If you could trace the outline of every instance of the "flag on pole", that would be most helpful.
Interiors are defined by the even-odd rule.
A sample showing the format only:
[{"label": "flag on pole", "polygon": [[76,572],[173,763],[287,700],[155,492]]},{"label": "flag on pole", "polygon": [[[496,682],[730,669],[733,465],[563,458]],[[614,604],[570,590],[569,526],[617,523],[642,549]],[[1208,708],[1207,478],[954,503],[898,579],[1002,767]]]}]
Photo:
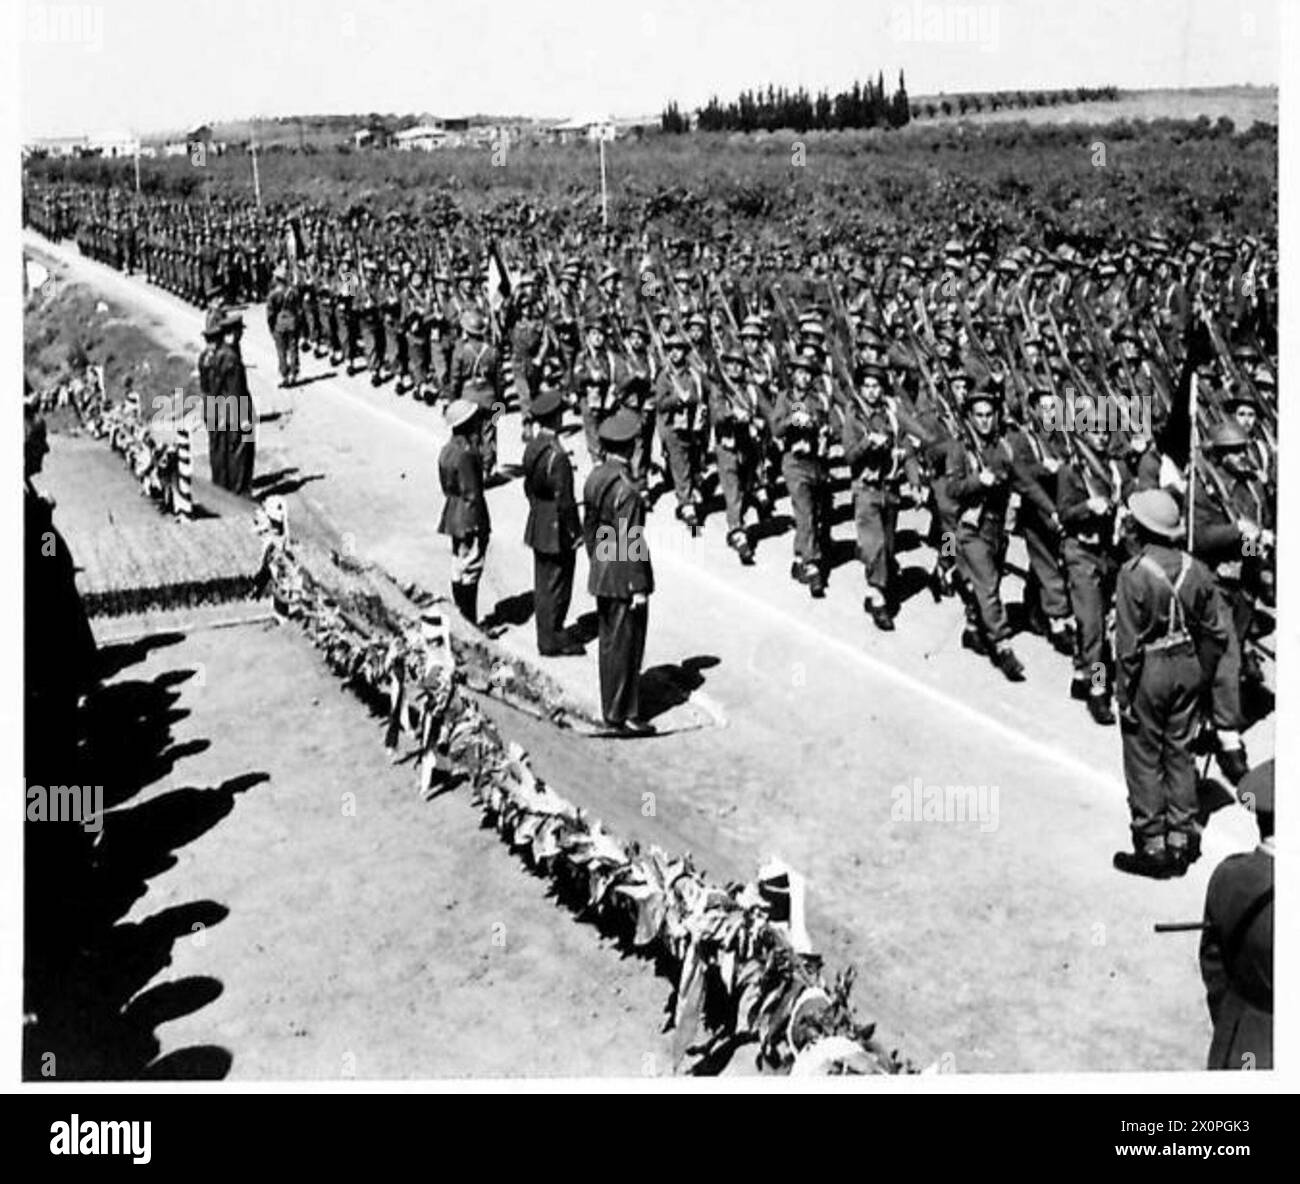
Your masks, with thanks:
[{"label": "flag on pole", "polygon": [[488,247],[488,299],[493,312],[497,313],[512,294],[513,284],[509,271],[502,259],[496,241],[491,240]]}]

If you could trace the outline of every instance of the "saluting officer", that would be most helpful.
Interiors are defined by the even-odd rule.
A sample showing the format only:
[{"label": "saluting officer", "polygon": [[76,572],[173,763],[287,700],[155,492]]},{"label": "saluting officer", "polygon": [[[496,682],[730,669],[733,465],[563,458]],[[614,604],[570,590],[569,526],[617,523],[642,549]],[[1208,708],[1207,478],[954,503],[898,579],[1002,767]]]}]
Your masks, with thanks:
[{"label": "saluting officer", "polygon": [[622,408],[600,425],[605,460],[590,473],[584,488],[584,539],[590,563],[588,590],[596,600],[599,620],[599,667],[603,717],[607,728],[617,736],[653,733],[654,727],[640,717],[639,679],[648,628],[648,599],[654,588],[653,572],[644,530],[646,512],[637,482],[630,472],[630,460],[640,426],[637,415]]},{"label": "saluting officer", "polygon": [[524,540],[534,553],[534,609],[539,653],[543,656],[581,655],[585,648],[565,632],[564,623],[571,601],[577,548],[584,537],[575,495],[573,465],[558,436],[565,404],[560,389],[553,383],[544,382],[532,404],[532,417],[536,430],[525,449],[522,462],[523,483],[529,506]]},{"label": "saluting officer", "polygon": [[452,434],[439,455],[439,479],[445,502],[438,528],[439,533],[448,535],[452,541],[451,594],[457,607],[469,623],[477,624],[478,587],[483,572],[491,528],[490,516],[485,494],[483,469],[477,437],[478,406],[466,400],[456,400],[448,406],[445,417]]}]

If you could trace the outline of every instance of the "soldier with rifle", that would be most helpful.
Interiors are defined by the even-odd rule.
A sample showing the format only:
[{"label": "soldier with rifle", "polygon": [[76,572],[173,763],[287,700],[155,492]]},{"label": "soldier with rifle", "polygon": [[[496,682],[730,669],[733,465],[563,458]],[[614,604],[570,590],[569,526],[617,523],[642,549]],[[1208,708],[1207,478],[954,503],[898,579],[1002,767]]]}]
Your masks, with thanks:
[{"label": "soldier with rifle", "polygon": [[791,362],[793,386],[779,391],[772,417],[772,432],[782,449],[782,469],[795,520],[794,555],[790,576],[808,587],[813,599],[825,597],[827,552],[829,548],[831,497],[829,458],[832,406],[823,386],[817,382],[820,366],[809,356],[800,355]]},{"label": "soldier with rifle", "polygon": [[276,348],[281,388],[287,388],[297,382],[299,371],[299,344],[302,303],[297,284],[290,278],[284,264],[276,266],[266,304],[267,324]]},{"label": "soldier with rifle", "polygon": [[[989,391],[975,390],[964,401],[966,436],[959,446],[948,450],[947,487],[957,506],[956,559],[968,621],[962,640],[964,647],[988,656],[1009,681],[1018,682],[1025,678],[1023,667],[1010,644],[1011,630],[1000,594],[1001,571],[1008,503],[1014,489],[1033,499],[1043,496],[1016,468],[1011,447],[1000,427],[1001,399]],[[1049,518],[1055,509],[1050,504],[1040,507]]]},{"label": "soldier with rifle", "polygon": [[663,342],[667,363],[657,376],[654,397],[660,440],[677,501],[677,515],[694,534],[698,529],[698,507],[703,500],[699,485],[701,435],[706,411],[702,372],[699,367],[688,362],[691,344],[683,337],[675,333]]},{"label": "soldier with rifle", "polygon": [[1112,455],[1110,434],[1103,416],[1097,415],[1079,429],[1084,439],[1075,442],[1057,475],[1056,506],[1062,534],[1061,555],[1077,631],[1071,697],[1086,702],[1091,717],[1099,726],[1112,726],[1115,721],[1111,706],[1113,657],[1107,650],[1106,621],[1120,559],[1122,507],[1135,488],[1135,478],[1120,456]]},{"label": "soldier with rifle", "polygon": [[921,469],[909,437],[921,431],[907,411],[887,392],[889,379],[881,365],[860,362],[856,376],[859,397],[845,410],[842,432],[842,448],[850,474],[859,557],[864,567],[868,588],[863,607],[879,630],[892,632],[897,611],[895,533],[904,480],[913,504],[920,502]]},{"label": "soldier with rifle", "polygon": [[1264,584],[1275,543],[1272,506],[1266,487],[1259,480],[1250,459],[1249,439],[1235,420],[1225,420],[1212,429],[1205,455],[1195,468],[1190,550],[1212,569],[1227,633],[1227,645],[1213,682],[1213,724],[1216,735],[1216,759],[1225,776],[1236,785],[1249,767],[1241,734],[1248,721],[1242,707],[1242,681],[1246,675],[1258,679],[1257,668],[1245,657],[1255,610],[1255,596]]},{"label": "soldier with rifle", "polygon": [[758,434],[759,417],[758,392],[746,379],[744,354],[738,348],[723,349],[718,378],[710,383],[709,397],[710,417],[714,435],[716,465],[725,508],[728,545],[735,551],[743,565],[752,565],[754,558],[752,544],[744,524],[745,510],[754,500],[762,443]]},{"label": "soldier with rifle", "polygon": [[1045,517],[1041,512],[1042,500],[1022,501],[1018,524],[1025,540],[1029,569],[1025,587],[1026,616],[1031,626],[1038,624],[1037,632],[1045,632],[1056,651],[1066,655],[1074,653],[1074,639],[1070,625],[1070,606],[1060,557],[1061,527],[1056,515],[1058,474],[1067,456],[1065,415],[1060,400],[1049,387],[1032,388],[1028,422],[1008,434],[1016,463],[1043,493],[1043,499],[1055,511]]}]

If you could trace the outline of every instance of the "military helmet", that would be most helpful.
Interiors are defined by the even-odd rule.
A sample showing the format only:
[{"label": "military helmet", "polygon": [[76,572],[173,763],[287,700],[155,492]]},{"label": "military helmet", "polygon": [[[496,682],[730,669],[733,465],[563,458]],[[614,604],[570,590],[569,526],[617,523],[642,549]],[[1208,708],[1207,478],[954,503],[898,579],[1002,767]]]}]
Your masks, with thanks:
[{"label": "military helmet", "polygon": [[1211,430],[1208,443],[1209,447],[1217,451],[1248,447],[1249,439],[1239,424],[1234,420],[1225,420],[1215,425]]},{"label": "military helmet", "polygon": [[482,336],[486,330],[486,321],[482,314],[476,310],[465,313],[461,323],[463,332],[471,336]]}]

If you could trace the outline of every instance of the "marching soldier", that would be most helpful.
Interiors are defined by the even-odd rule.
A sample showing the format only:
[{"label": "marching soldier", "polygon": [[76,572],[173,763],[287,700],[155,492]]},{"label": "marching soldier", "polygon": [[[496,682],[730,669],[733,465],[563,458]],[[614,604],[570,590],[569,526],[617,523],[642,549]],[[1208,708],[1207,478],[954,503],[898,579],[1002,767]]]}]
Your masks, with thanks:
[{"label": "marching soldier", "polygon": [[1220,612],[1211,574],[1202,563],[1175,545],[1183,533],[1178,508],[1172,497],[1161,489],[1134,493],[1127,502],[1139,552],[1121,568],[1116,589],[1116,698],[1120,710],[1124,765],[1128,791],[1134,852],[1118,851],[1112,861],[1119,871],[1159,879],[1180,876],[1199,855],[1197,776],[1192,752],[1199,698],[1228,642],[1228,630]]},{"label": "marching soldier", "polygon": [[748,566],[754,563],[753,548],[744,522],[745,510],[753,501],[759,468],[761,442],[757,433],[758,411],[756,392],[745,379],[745,355],[738,349],[726,349],[721,354],[721,379],[712,384],[710,394],[710,414],[715,440],[715,460],[725,508],[728,544],[737,554],[742,564]]},{"label": "marching soldier", "polygon": [[1122,461],[1110,455],[1110,439],[1104,423],[1098,419],[1089,424],[1085,435],[1089,453],[1063,464],[1058,470],[1057,517],[1062,534],[1061,551],[1070,601],[1077,627],[1071,694],[1074,699],[1086,701],[1091,718],[1101,726],[1113,726],[1115,719],[1110,705],[1112,661],[1106,647],[1106,616],[1113,594],[1118,544],[1118,513],[1136,483]]},{"label": "marching soldier", "polygon": [[894,586],[896,577],[895,530],[901,500],[900,487],[905,479],[912,490],[919,490],[921,479],[918,461],[906,438],[903,422],[907,416],[885,392],[888,376],[881,366],[861,363],[856,377],[862,404],[846,411],[842,427],[842,447],[851,478],[859,557],[865,568],[867,592],[863,607],[880,631],[893,631],[897,606]]},{"label": "marching soldier", "polygon": [[486,318],[477,309],[465,313],[462,323],[464,338],[453,350],[445,397],[451,399],[466,398],[477,404],[481,411],[479,441],[485,476],[490,479],[495,475],[497,458],[497,412],[503,405],[500,401],[500,373],[499,358],[496,348],[485,340],[487,329]]},{"label": "marching soldier", "polygon": [[666,365],[656,379],[654,399],[661,445],[677,501],[677,515],[694,533],[698,528],[698,506],[703,501],[698,486],[700,435],[703,426],[704,404],[703,380],[698,369],[687,362],[689,343],[683,338],[674,334],[663,342],[667,358]]},{"label": "marching soldier", "polygon": [[[990,657],[1009,681],[1018,682],[1024,680],[1024,669],[1010,645],[1010,628],[999,592],[1008,503],[1015,485],[1019,482],[1010,445],[999,430],[1000,399],[988,392],[977,390],[967,396],[964,408],[970,430],[970,443],[957,445],[947,452],[947,489],[959,510],[956,531],[957,562],[968,621],[962,640],[965,647]],[[1050,505],[1044,511],[1049,516],[1056,511]],[[1021,489],[1033,496],[1031,488]]]},{"label": "marching soldier", "polygon": [[396,377],[395,392],[402,396],[408,388],[408,359],[403,312],[403,306],[408,288],[409,261],[402,264],[390,266],[386,279],[381,289],[381,315],[383,323],[385,351],[382,363],[384,380]]},{"label": "marching soldier", "polygon": [[793,361],[793,389],[779,392],[772,418],[772,431],[782,448],[782,468],[795,520],[794,555],[790,577],[808,586],[811,596],[820,599],[825,595],[825,565],[830,529],[831,492],[827,457],[829,449],[830,407],[823,390],[815,384],[817,365],[811,358],[801,355]]},{"label": "marching soldier", "polygon": [[360,285],[349,260],[343,257],[339,265],[339,273],[334,286],[333,299],[333,330],[331,360],[333,365],[346,364],[346,373],[350,378],[355,372],[354,365],[358,352],[358,317],[356,305]]},{"label": "marching soldier", "polygon": [[358,294],[356,309],[365,352],[365,365],[370,374],[370,384],[377,388],[384,380],[385,338],[384,334],[382,282],[373,259],[365,259],[363,266],[363,274]]},{"label": "marching soldier", "polygon": [[[1015,461],[1026,475],[1042,491],[1042,501],[1024,501],[1021,506],[1019,524],[1025,541],[1029,567],[1025,590],[1025,600],[1028,619],[1043,621],[1035,631],[1046,631],[1050,642],[1059,653],[1073,654],[1074,640],[1070,626],[1070,605],[1059,555],[1060,525],[1056,517],[1058,475],[1064,459],[1065,424],[1060,401],[1050,388],[1036,387],[1031,392],[1031,417],[1025,425],[1009,435]],[[1040,510],[1044,502],[1054,509],[1046,518]]]},{"label": "marching soldier", "polygon": [[603,314],[597,314],[588,324],[585,349],[575,362],[573,376],[574,396],[580,407],[588,453],[594,465],[602,459],[602,449],[598,428],[616,409],[616,383],[619,366],[617,357],[612,350],[606,348],[606,328]]},{"label": "marching soldier", "polygon": [[1196,477],[1192,553],[1212,567],[1228,632],[1227,648],[1216,672],[1212,694],[1217,763],[1226,777],[1236,785],[1249,767],[1241,734],[1247,722],[1242,706],[1242,676],[1258,678],[1246,650],[1254,613],[1254,593],[1260,588],[1274,542],[1272,507],[1266,489],[1257,477],[1249,456],[1250,441],[1235,419],[1215,425],[1206,452],[1206,461],[1223,479],[1214,491],[1200,476]]},{"label": "marching soldier", "polygon": [[648,600],[654,589],[653,569],[644,533],[645,506],[630,470],[630,459],[640,425],[634,413],[622,408],[600,426],[604,458],[587,479],[584,490],[584,539],[590,563],[588,591],[596,599],[599,622],[599,666],[603,719],[610,732],[621,736],[646,735],[656,729],[640,717],[639,680],[648,627]]},{"label": "marching soldier", "polygon": [[490,515],[485,494],[483,469],[477,436],[480,411],[474,403],[457,398],[448,407],[444,416],[452,434],[439,455],[439,478],[445,501],[437,531],[450,537],[452,542],[451,591],[453,601],[468,622],[478,624],[478,588],[482,576],[491,529]]},{"label": "marching soldier", "polygon": [[276,348],[281,388],[291,387],[297,380],[299,372],[299,347],[301,298],[296,285],[289,278],[283,264],[276,266],[271,289],[266,300],[267,323]]},{"label": "marching soldier", "polygon": [[577,548],[584,538],[575,496],[573,465],[558,436],[564,404],[559,388],[551,383],[541,389],[533,405],[533,418],[537,430],[525,448],[522,465],[524,489],[530,505],[524,540],[534,554],[534,612],[539,653],[543,656],[582,655],[586,649],[566,632],[564,624],[571,601]]}]

